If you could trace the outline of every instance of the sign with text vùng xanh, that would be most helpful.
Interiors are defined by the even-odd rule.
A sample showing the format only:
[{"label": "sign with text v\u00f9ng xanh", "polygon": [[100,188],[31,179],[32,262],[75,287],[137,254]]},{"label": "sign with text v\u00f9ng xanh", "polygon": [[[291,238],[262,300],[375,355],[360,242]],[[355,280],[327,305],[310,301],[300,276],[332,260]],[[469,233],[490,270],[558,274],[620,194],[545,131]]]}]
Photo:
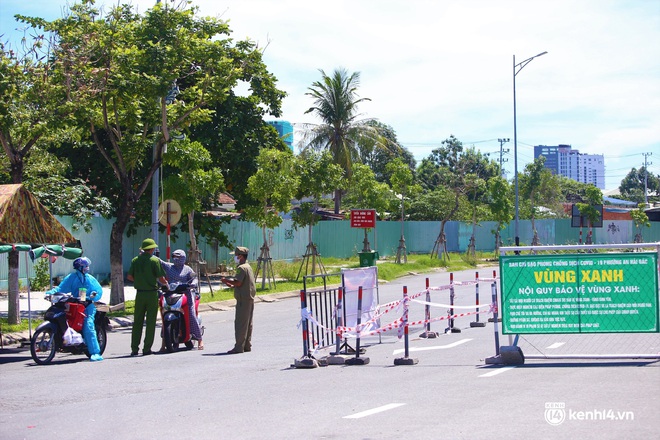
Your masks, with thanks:
[{"label": "sign with text v\u00f9ng xanh", "polygon": [[544,255],[513,255],[500,257],[502,329],[504,334],[590,333],[616,333],[623,332],[638,333],[659,332],[658,276],[657,253],[617,253],[612,254]]}]

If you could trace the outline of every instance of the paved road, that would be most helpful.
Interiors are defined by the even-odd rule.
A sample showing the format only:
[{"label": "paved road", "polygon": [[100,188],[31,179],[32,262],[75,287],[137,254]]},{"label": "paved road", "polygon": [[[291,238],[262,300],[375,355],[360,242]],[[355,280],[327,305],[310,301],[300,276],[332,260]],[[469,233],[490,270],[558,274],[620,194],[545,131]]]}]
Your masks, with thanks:
[{"label": "paved road", "polygon": [[[446,333],[435,339],[419,339],[419,331],[411,331],[411,356],[420,362],[414,366],[394,366],[394,359],[402,356],[403,343],[392,333],[364,340],[370,362],[362,366],[331,365],[310,370],[290,367],[302,353],[301,332],[296,326],[300,318],[299,300],[292,298],[256,304],[253,352],[237,355],[223,355],[233,344],[233,309],[203,313],[206,350],[129,358],[130,331],[124,328],[110,333],[104,363],[90,363],[82,356],[58,355],[50,366],[36,366],[25,349],[8,349],[0,351],[0,439],[100,438],[133,439],[169,438],[192,439],[342,439],[347,438],[380,439],[416,438],[421,439],[480,439],[507,438],[572,439],[579,438],[644,439],[658,437],[660,404],[660,362],[648,361],[530,361],[519,367],[486,366],[484,359],[494,353],[493,324],[480,328],[469,328],[470,318],[455,321],[462,333]],[[406,285],[410,293],[424,290],[426,276],[408,277],[380,286],[381,303],[401,298],[402,287]],[[446,272],[429,275],[431,287],[449,282]],[[471,293],[457,295],[457,303],[470,303]],[[471,278],[473,271],[455,274],[458,280]],[[545,420],[560,421],[563,413],[564,420],[555,427]],[[447,302],[440,293],[433,302]]]}]

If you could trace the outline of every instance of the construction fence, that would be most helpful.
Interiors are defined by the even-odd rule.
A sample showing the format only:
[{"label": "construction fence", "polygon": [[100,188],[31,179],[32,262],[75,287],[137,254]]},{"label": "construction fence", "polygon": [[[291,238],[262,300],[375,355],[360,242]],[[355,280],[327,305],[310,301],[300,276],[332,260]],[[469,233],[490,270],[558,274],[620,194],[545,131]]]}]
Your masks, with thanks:
[{"label": "construction fence", "polygon": [[[312,239],[322,257],[349,258],[363,249],[364,229],[350,228],[350,221],[341,221],[323,221],[312,227]],[[110,272],[110,255],[109,246],[113,219],[93,218],[91,232],[73,231],[73,218],[57,216],[58,220],[81,242],[85,255],[92,260],[92,273],[101,281],[108,279]],[[474,229],[471,223],[449,221],[445,226],[446,245],[449,252],[465,252],[468,248],[474,230],[476,251],[495,252],[494,232],[496,228],[496,222],[481,222]],[[308,228],[296,229],[291,219],[284,219],[281,225],[266,232],[272,260],[293,260],[301,258],[305,253],[308,242]],[[440,222],[426,221],[409,221],[404,223],[405,248],[409,254],[427,254],[431,252],[440,232]],[[577,244],[581,238],[579,228],[572,228],[570,219],[536,220],[535,225],[541,244],[549,245]],[[401,236],[401,223],[394,221],[378,221],[374,229],[368,230],[368,238],[372,249],[377,250],[381,259],[396,256]],[[222,225],[222,229],[232,244],[246,246],[251,250],[249,258],[255,261],[263,244],[262,230],[254,223],[236,220]],[[633,222],[625,220],[613,220],[593,230],[593,244],[633,243],[637,231]],[[217,243],[201,238],[197,241],[208,272],[215,273],[225,264],[231,264],[231,249],[219,247]],[[122,252],[124,268],[128,268],[133,257],[138,254],[139,247],[143,239],[151,236],[150,228],[142,227],[133,235],[124,237]],[[521,220],[518,225],[521,245],[532,243],[533,233],[530,220]],[[189,235],[187,231],[178,230],[171,238],[171,249],[188,249]],[[645,242],[660,242],[660,223],[655,222],[648,228],[643,228],[642,233]],[[0,290],[6,290],[8,269],[7,254],[1,254],[0,259]],[[60,259],[53,264],[53,276],[64,276],[71,270],[70,262]],[[514,227],[512,223],[501,231],[501,242],[505,246],[514,244]],[[25,283],[27,269],[30,277],[34,276],[32,265],[20,264],[19,278]],[[167,236],[163,230],[159,238],[160,247],[165,250]]]}]

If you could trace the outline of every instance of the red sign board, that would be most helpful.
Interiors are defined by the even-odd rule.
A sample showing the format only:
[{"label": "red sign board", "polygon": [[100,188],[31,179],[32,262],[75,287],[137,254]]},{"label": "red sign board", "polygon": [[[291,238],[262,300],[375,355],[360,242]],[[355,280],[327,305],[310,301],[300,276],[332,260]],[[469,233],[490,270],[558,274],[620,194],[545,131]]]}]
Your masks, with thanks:
[{"label": "red sign board", "polygon": [[376,211],[372,209],[367,209],[365,210],[351,210],[351,215],[350,219],[352,228],[375,228],[376,224]]}]

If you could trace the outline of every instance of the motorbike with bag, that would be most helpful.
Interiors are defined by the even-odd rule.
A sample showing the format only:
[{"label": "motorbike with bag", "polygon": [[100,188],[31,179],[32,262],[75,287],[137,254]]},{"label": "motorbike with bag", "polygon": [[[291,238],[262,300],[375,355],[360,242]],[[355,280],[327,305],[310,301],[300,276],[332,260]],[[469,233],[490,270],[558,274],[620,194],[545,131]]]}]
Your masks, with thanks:
[{"label": "motorbike with bag", "polygon": [[[58,294],[48,295],[44,298],[50,301],[51,305],[44,315],[44,322],[37,327],[30,341],[31,356],[36,363],[42,365],[50,363],[57,352],[64,353],[70,353],[75,355],[84,354],[90,359],[91,355],[81,335],[85,317],[85,308],[92,302],[88,300],[81,300],[68,294]],[[104,351],[107,343],[107,329],[109,325],[107,314],[109,310],[108,306],[100,302],[95,302],[96,310],[94,322],[98,342],[101,355]]]},{"label": "motorbike with bag", "polygon": [[[173,283],[168,286],[162,286],[159,291],[159,304],[161,309],[162,319],[162,326],[165,349],[170,353],[174,352],[179,350],[179,345],[183,343],[189,350],[194,347],[194,337],[190,330],[190,312],[189,307],[194,307],[195,313],[202,335],[204,331],[198,311],[200,296],[194,284],[188,283]],[[194,304],[190,304],[189,297],[193,300]]]}]

